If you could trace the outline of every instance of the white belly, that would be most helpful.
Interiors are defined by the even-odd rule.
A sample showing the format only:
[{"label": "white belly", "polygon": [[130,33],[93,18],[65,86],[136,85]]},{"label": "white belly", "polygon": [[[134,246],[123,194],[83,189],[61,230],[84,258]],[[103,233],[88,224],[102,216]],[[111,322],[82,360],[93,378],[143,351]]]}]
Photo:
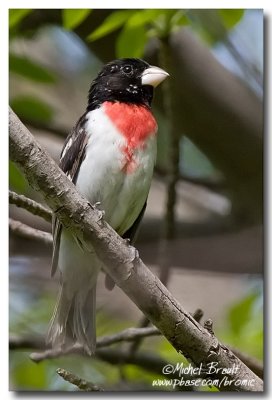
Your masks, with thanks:
[{"label": "white belly", "polygon": [[150,187],[156,155],[156,138],[154,134],[150,136],[144,146],[135,148],[129,158],[126,157],[121,149],[126,145],[126,140],[124,136],[119,133],[110,120],[100,109],[89,112],[87,116],[86,130],[90,136],[89,144],[86,150],[86,156],[81,166],[78,176],[76,185],[79,191],[92,203],[101,202],[101,207],[105,212],[105,219],[121,236],[131,226],[138,216],[145,203]]}]

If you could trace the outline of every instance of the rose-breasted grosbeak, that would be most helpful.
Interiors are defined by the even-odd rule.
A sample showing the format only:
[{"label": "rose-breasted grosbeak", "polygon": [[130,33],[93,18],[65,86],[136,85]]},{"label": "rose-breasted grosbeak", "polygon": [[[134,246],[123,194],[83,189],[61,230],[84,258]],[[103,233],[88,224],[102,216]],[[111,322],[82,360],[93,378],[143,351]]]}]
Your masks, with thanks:
[{"label": "rose-breasted grosbeak", "polygon": [[[147,198],[150,187],[156,155],[156,138],[157,124],[151,110],[151,103],[153,95],[153,89],[169,75],[163,69],[152,66],[140,59],[119,59],[105,65],[90,87],[86,112],[81,117],[66,140],[61,154],[60,165],[62,169],[91,204],[100,203],[106,220],[121,236],[132,241],[145,210]],[[48,339],[54,347],[65,347],[76,342],[80,343],[89,354],[94,353],[96,341],[95,315],[96,295],[96,282],[101,263],[92,249],[84,250],[73,235],[55,218],[53,222],[53,234],[54,240],[52,266],[52,276],[58,266],[61,274],[61,289],[48,334]],[[106,286],[111,289],[115,284],[106,276]]]}]

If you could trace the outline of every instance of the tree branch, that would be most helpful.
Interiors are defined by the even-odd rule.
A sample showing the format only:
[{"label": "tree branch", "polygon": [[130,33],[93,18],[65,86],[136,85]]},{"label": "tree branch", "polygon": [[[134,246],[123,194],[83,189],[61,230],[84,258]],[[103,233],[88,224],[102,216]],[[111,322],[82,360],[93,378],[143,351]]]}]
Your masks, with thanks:
[{"label": "tree branch", "polygon": [[26,239],[37,240],[48,246],[48,245],[52,245],[52,236],[50,233],[39,230],[31,227],[19,221],[10,218],[9,221],[9,229],[10,231],[18,236]]},{"label": "tree branch", "polygon": [[[181,353],[196,366],[202,365],[206,366],[213,362],[220,368],[233,368],[234,365],[238,367],[230,376],[231,381],[229,385],[220,388],[220,390],[231,391],[263,391],[263,382],[250,370],[228,349],[219,342],[217,338],[202,327],[175,299],[171,294],[144,264],[140,258],[137,251],[118,235],[103,219],[100,212],[92,207],[87,200],[80,195],[73,184],[50,157],[35,141],[33,137],[10,108],[9,116],[10,144],[10,157],[24,173],[30,185],[41,193],[47,203],[65,227],[70,229],[74,234],[78,235],[82,242],[91,242],[106,271],[116,283],[161,332],[177,351]],[[209,378],[221,380],[226,376],[221,369],[217,369]],[[247,382],[254,382],[253,386],[243,384],[244,379]]]},{"label": "tree branch", "polygon": [[60,368],[59,368],[55,371],[66,381],[67,381],[76,386],[81,390],[84,391],[104,391],[103,389],[96,385],[91,382],[82,379],[68,371],[64,369]]},{"label": "tree branch", "polygon": [[97,347],[99,348],[125,341],[134,341],[139,338],[144,338],[152,336],[160,336],[161,332],[155,327],[150,327],[148,328],[129,328],[118,333],[113,335],[103,337],[98,339],[97,343]]},{"label": "tree branch", "polygon": [[37,202],[23,195],[20,195],[10,190],[9,193],[9,202],[10,204],[14,204],[18,207],[20,207],[25,209],[31,213],[37,216],[41,217],[45,220],[49,222],[51,222],[52,216],[52,212]]},{"label": "tree branch", "polygon": [[[97,349],[112,345],[117,343],[134,341],[139,338],[143,338],[157,335],[160,336],[161,334],[159,330],[153,326],[149,328],[130,328],[122,331],[116,334],[105,336],[97,339],[96,347]],[[46,359],[53,359],[62,356],[70,354],[80,354],[84,355],[86,354],[82,346],[78,345],[74,345],[65,349],[46,349],[45,351],[32,353],[30,357],[35,362],[39,362]],[[21,342],[13,338],[13,346],[17,344],[26,344],[31,343],[31,341]],[[43,343],[41,339],[40,344]],[[39,347],[44,347],[43,345]]]},{"label": "tree branch", "polygon": [[254,357],[248,355],[236,348],[231,346],[228,346],[229,349],[246,365],[258,376],[262,379],[263,379],[264,372],[263,367],[263,363],[258,360]]}]

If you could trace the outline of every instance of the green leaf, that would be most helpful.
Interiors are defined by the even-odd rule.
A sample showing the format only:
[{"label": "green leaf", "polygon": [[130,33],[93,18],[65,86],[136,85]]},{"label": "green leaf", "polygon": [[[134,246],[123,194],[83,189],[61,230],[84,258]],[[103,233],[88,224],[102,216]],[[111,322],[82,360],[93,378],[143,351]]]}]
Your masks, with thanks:
[{"label": "green leaf", "polygon": [[17,192],[22,193],[22,194],[26,192],[26,188],[28,187],[28,184],[26,180],[22,174],[16,166],[11,160],[9,163],[9,187]]},{"label": "green leaf", "polygon": [[14,372],[14,378],[16,385],[17,390],[39,390],[43,389],[45,390],[48,384],[46,377],[46,367],[44,363],[37,364],[32,362],[29,358],[26,352],[22,352],[21,357],[21,363],[17,367]]},{"label": "green leaf", "polygon": [[57,80],[51,71],[30,59],[13,54],[10,54],[9,59],[9,71],[25,77],[34,81],[42,83],[53,83]]},{"label": "green leaf", "polygon": [[53,111],[50,105],[39,99],[31,96],[18,96],[11,101],[11,106],[15,113],[22,119],[26,121],[31,121],[47,123],[51,121],[53,116]]},{"label": "green leaf", "polygon": [[122,11],[117,11],[110,14],[96,30],[89,35],[88,34],[87,40],[89,41],[93,41],[101,38],[116,30],[125,24],[125,23],[134,11],[130,10],[120,10]]},{"label": "green leaf", "polygon": [[14,27],[24,18],[30,13],[32,12],[32,9],[10,9],[9,12],[9,28],[13,28]]},{"label": "green leaf", "polygon": [[139,26],[134,28],[125,27],[119,35],[116,42],[116,54],[118,58],[128,57],[137,58],[141,58],[144,52],[144,48],[147,40],[147,34],[145,29],[143,26]]},{"label": "green leaf", "polygon": [[235,335],[239,335],[241,331],[244,327],[249,321],[253,314],[252,311],[253,311],[253,307],[257,298],[258,298],[258,294],[257,292],[253,292],[245,298],[240,302],[232,307],[229,312],[229,319],[230,325],[232,330]]},{"label": "green leaf", "polygon": [[145,26],[149,25],[150,29],[148,33],[150,37],[151,36],[158,36],[156,37],[166,36],[172,31],[178,28],[183,25],[188,25],[188,19],[183,10],[157,9],[148,9],[135,12],[128,20],[126,26],[131,28],[135,28],[139,26]]},{"label": "green leaf", "polygon": [[157,16],[153,21],[153,29],[151,29],[151,35],[161,38],[165,38],[168,37],[173,27],[172,21],[174,17],[177,13],[177,11],[172,9],[168,9],[164,10],[161,11],[164,11],[157,15]]},{"label": "green leaf", "polygon": [[157,9],[146,9],[148,10],[143,10],[135,12],[128,20],[126,25],[131,28],[135,28],[137,27],[146,25],[148,23],[152,22],[162,14],[166,11],[165,10]]},{"label": "green leaf", "polygon": [[189,24],[189,21],[187,16],[184,10],[179,10],[172,16],[171,21],[171,26],[172,30],[176,30],[176,28],[180,28],[180,26],[184,26]]},{"label": "green leaf", "polygon": [[71,30],[75,28],[83,22],[91,12],[93,10],[87,9],[63,9],[62,12],[63,25],[65,29]]},{"label": "green leaf", "polygon": [[244,10],[242,9],[219,9],[218,11],[223,23],[225,27],[225,28],[230,29],[236,25],[242,18],[244,14]]}]

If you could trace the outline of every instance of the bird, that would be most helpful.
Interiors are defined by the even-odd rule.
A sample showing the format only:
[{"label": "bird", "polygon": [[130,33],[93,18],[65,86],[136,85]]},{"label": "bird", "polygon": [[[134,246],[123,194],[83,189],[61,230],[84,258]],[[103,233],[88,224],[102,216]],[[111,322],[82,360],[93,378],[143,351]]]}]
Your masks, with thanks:
[{"label": "bird", "polygon": [[[90,85],[86,110],[77,122],[66,139],[60,157],[59,166],[80,192],[90,203],[101,207],[105,219],[120,236],[133,244],[137,231],[145,210],[156,158],[156,145],[157,123],[151,109],[154,89],[170,75],[166,71],[158,67],[149,65],[145,60],[133,58],[124,58],[107,62]],[[78,343],[90,355],[95,354],[96,340],[96,285],[98,274],[103,265],[92,247],[84,248],[78,239],[54,216],[52,226],[53,240],[52,277],[58,268],[60,272],[60,290],[47,335],[47,341],[54,348],[65,349]],[[112,289],[115,283],[106,275],[105,284],[108,289]]]}]

